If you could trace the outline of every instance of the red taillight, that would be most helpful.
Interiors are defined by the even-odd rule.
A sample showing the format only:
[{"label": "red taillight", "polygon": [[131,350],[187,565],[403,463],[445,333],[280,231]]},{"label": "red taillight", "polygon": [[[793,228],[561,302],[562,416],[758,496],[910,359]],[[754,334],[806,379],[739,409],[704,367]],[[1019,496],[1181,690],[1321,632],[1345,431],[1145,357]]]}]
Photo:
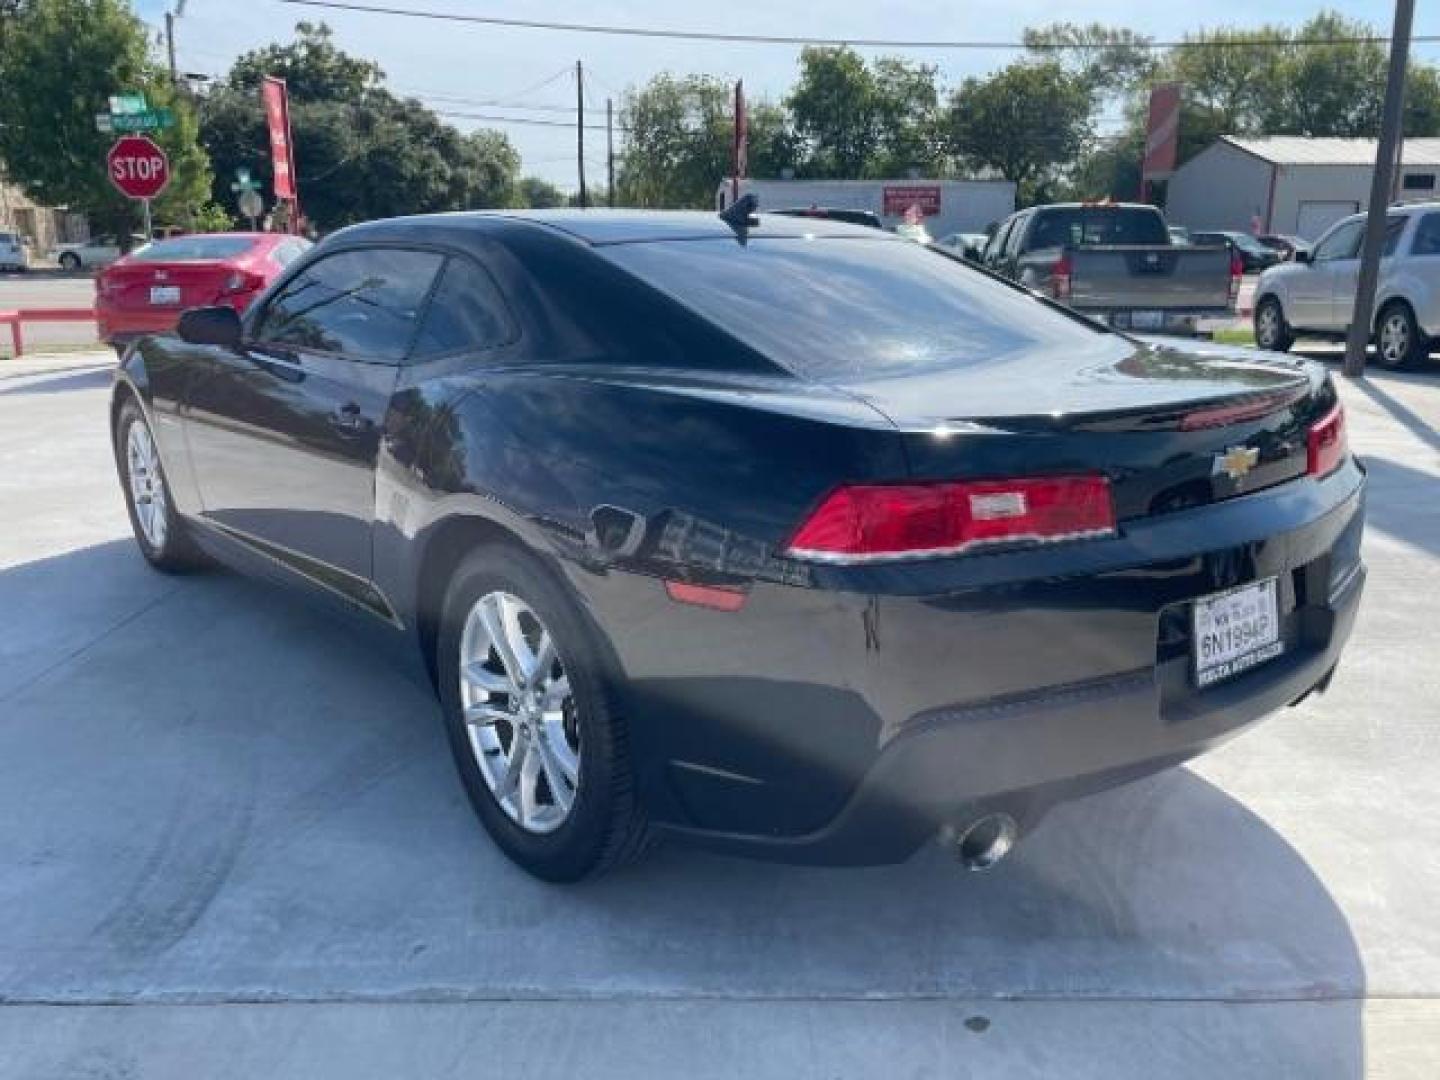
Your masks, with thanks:
[{"label": "red taillight", "polygon": [[229,272],[221,289],[222,296],[255,291],[264,286],[264,278],[257,274],[240,270]]},{"label": "red taillight", "polygon": [[1244,268],[1242,259],[1238,252],[1231,250],[1230,260],[1229,301],[1233,307],[1238,299],[1242,281]]},{"label": "red taillight", "polygon": [[849,486],[832,492],[794,534],[786,551],[793,557],[833,562],[851,562],[958,554],[989,545],[1041,543],[1114,535],[1115,521],[1109,483],[1103,476],[1075,476],[902,485]]},{"label": "red taillight", "polygon": [[1066,300],[1070,297],[1073,271],[1073,264],[1068,253],[1061,255],[1053,269],[1051,277],[1051,286],[1052,296],[1058,300]]},{"label": "red taillight", "polygon": [[1307,473],[1317,477],[1322,477],[1332,472],[1342,464],[1346,456],[1348,447],[1343,406],[1337,403],[1332,410],[1310,428],[1307,435]]}]

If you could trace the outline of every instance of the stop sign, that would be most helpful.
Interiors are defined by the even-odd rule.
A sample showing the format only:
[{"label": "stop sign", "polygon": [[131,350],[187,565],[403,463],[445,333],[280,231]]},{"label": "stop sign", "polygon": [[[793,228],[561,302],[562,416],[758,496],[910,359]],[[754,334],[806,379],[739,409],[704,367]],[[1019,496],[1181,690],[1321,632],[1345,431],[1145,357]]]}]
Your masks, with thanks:
[{"label": "stop sign", "polygon": [[169,162],[163,150],[147,136],[132,135],[120,138],[107,153],[107,165],[111,181],[126,196],[136,199],[150,199],[161,193],[169,182]]}]

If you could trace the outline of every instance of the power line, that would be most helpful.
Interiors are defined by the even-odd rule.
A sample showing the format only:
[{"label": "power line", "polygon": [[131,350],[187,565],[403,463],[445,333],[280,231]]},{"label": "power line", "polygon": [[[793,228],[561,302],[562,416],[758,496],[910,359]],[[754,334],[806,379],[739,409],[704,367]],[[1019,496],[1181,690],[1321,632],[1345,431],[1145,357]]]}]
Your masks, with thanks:
[{"label": "power line", "polygon": [[[534,20],[354,3],[343,0],[279,0],[287,4],[353,12],[526,29],[636,37],[767,45],[814,45],[906,49],[1036,51],[1061,51],[1077,47],[1069,43],[1026,43],[1022,41],[980,40],[920,40],[747,34],[709,31]],[[1389,44],[1390,38],[1376,35],[1274,39],[1254,38],[1198,39],[1126,42],[1127,47],[1150,49],[1270,47],[1285,48],[1303,45]],[[1412,36],[1412,43],[1440,43],[1440,35]]]}]

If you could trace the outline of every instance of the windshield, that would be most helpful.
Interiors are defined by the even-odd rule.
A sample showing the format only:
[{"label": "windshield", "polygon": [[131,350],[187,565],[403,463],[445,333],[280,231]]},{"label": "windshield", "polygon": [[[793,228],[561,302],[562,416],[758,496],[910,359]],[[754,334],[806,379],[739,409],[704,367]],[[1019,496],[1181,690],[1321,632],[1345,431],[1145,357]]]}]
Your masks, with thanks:
[{"label": "windshield", "polygon": [[1091,207],[1058,207],[1039,211],[1027,247],[1031,250],[1063,246],[1114,245],[1167,245],[1171,239],[1161,214],[1150,208],[1138,207],[1095,206]]},{"label": "windshield", "polygon": [[200,261],[229,259],[243,254],[255,245],[255,238],[246,236],[196,235],[156,241],[132,253],[130,257],[131,261]]},{"label": "windshield", "polygon": [[1091,343],[1097,330],[952,258],[913,243],[857,238],[752,238],[744,247],[730,240],[615,244],[597,250],[625,269],[692,308],[740,340],[795,373],[820,378],[866,375],[882,377],[984,362],[988,358],[1035,346],[1083,347]]}]

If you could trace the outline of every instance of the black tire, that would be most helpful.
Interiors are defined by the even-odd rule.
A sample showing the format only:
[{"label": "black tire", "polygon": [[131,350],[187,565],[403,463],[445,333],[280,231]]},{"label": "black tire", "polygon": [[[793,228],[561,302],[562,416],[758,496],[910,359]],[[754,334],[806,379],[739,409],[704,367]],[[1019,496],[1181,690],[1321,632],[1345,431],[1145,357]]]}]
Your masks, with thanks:
[{"label": "black tire", "polygon": [[[541,561],[511,545],[497,544],[478,548],[458,565],[447,589],[438,636],[437,670],[444,723],[458,772],[476,814],[497,845],[515,863],[542,881],[569,883],[596,876],[638,858],[649,847],[650,829],[637,793],[630,759],[627,727],[616,710],[603,653],[594,630],[558,578]],[[574,800],[565,819],[554,831],[541,834],[525,829],[508,815],[486,781],[477,763],[464,716],[460,685],[460,661],[465,621],[480,598],[498,590],[508,593],[526,603],[553,637],[569,681],[581,750]]]},{"label": "black tire", "polygon": [[60,254],[58,262],[61,269],[72,272],[81,268],[81,261],[79,256],[70,252]]},{"label": "black tire", "polygon": [[1397,300],[1387,303],[1376,316],[1374,340],[1376,348],[1375,360],[1380,367],[1390,370],[1404,370],[1414,368],[1428,357],[1429,344],[1419,327],[1412,310],[1406,302]]},{"label": "black tire", "polygon": [[177,512],[162,465],[157,464],[153,481],[163,498],[163,532],[156,537],[143,523],[131,479],[131,465],[128,451],[131,429],[140,424],[153,446],[153,436],[142,410],[133,397],[128,397],[118,410],[114,430],[114,448],[118,473],[136,542],[147,561],[157,569],[167,573],[185,572],[202,567],[209,561],[191,539],[183,519]]},{"label": "black tire", "polygon": [[1285,352],[1291,348],[1295,340],[1293,331],[1285,319],[1282,306],[1275,296],[1266,296],[1256,305],[1253,321],[1255,338],[1257,346],[1265,350]]}]

